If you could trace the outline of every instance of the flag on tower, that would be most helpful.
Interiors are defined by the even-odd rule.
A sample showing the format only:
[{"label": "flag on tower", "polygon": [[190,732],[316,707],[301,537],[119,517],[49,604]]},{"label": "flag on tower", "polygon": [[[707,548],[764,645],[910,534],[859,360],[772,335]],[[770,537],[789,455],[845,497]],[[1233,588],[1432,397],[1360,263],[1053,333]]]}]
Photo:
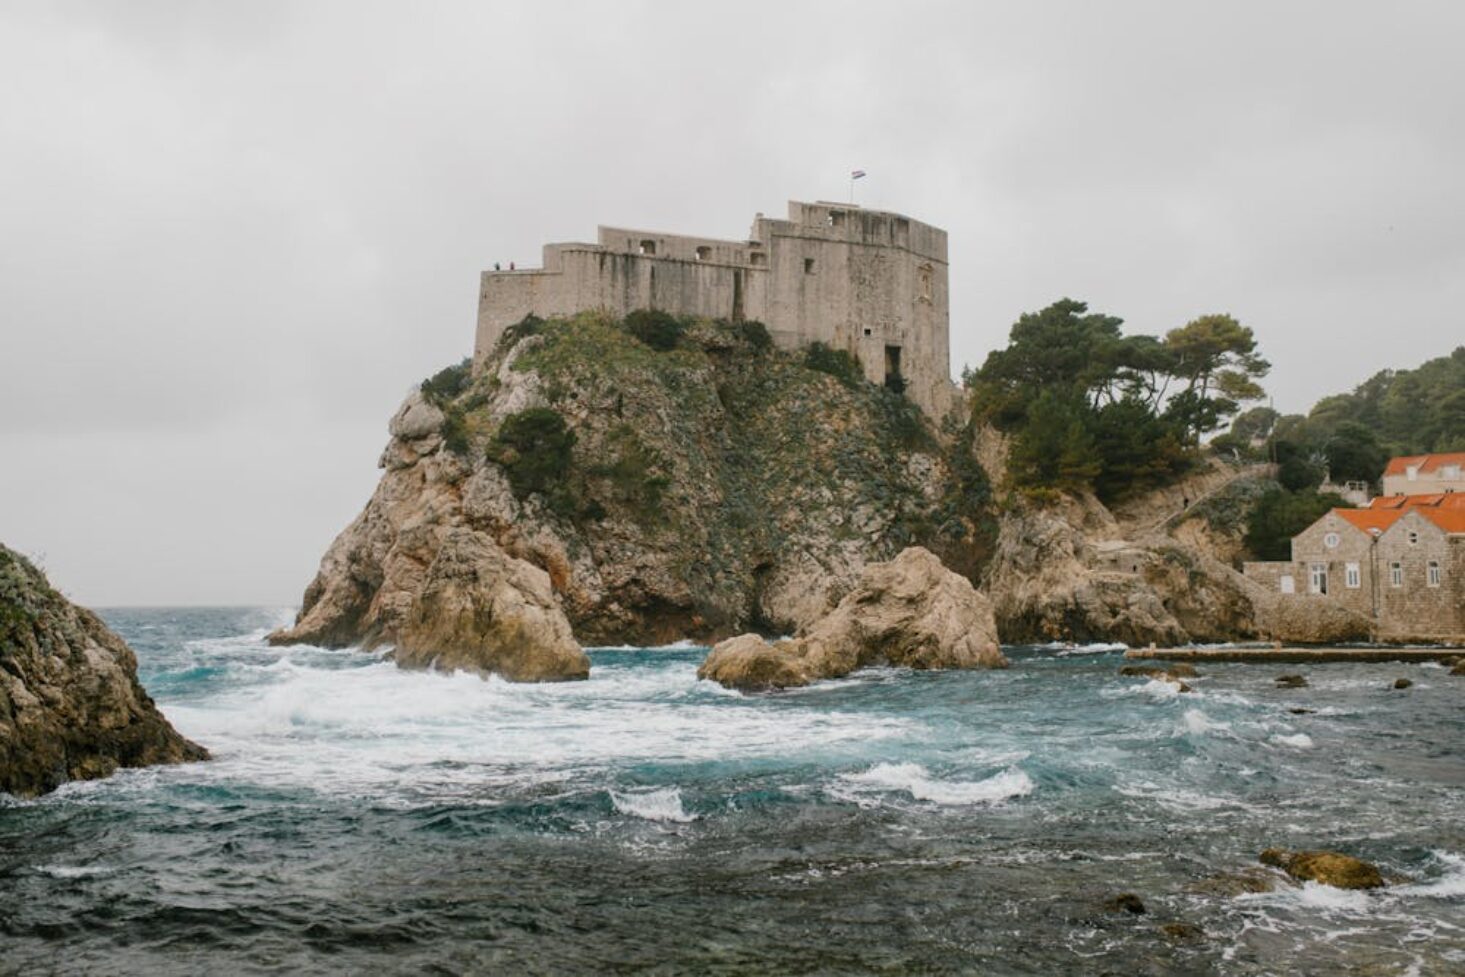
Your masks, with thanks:
[{"label": "flag on tower", "polygon": [[866,172],[861,169],[852,170],[851,177],[852,180],[857,180],[866,176]]}]

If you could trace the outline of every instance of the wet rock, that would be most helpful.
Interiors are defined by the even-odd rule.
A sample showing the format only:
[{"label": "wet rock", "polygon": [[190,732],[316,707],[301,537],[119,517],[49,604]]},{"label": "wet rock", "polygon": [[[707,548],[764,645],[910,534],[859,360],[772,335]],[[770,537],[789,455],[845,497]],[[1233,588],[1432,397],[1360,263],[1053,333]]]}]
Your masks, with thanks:
[{"label": "wet rock", "polygon": [[25,797],[45,793],[68,781],[108,776],[120,767],[136,767],[209,759],[206,750],[176,733],[137,681],[135,656],[131,649],[93,613],[70,603],[50,586],[44,575],[23,557],[0,544],[0,791]]},{"label": "wet rock", "polygon": [[1161,666],[1139,665],[1126,665],[1121,667],[1120,676],[1158,678],[1166,681],[1199,676],[1198,672],[1193,665],[1181,662],[1174,662]]},{"label": "wet rock", "polygon": [[1308,682],[1305,677],[1301,675],[1290,674],[1280,676],[1275,680],[1278,688],[1303,688],[1308,687]]},{"label": "wet rock", "polygon": [[1204,938],[1204,932],[1198,925],[1184,922],[1172,922],[1164,924],[1160,927],[1161,932],[1169,939],[1176,941],[1187,942],[1195,941]]},{"label": "wet rock", "polygon": [[1451,669],[1450,674],[1454,676],[1465,675],[1465,659],[1457,660]]},{"label": "wet rock", "polygon": [[524,561],[509,556],[482,533],[461,528],[447,535],[425,575],[411,607],[397,633],[395,660],[400,667],[472,671],[484,676],[498,675],[511,681],[530,682],[587,679],[590,660],[574,640],[568,620],[555,601],[548,573]]},{"label": "wet rock", "polygon": [[1304,715],[1315,714],[1316,710],[1300,707],[1288,709],[1288,713],[1295,715]]},{"label": "wet rock", "polygon": [[1223,873],[1197,882],[1189,886],[1190,891],[1201,894],[1228,897],[1269,892],[1276,888],[1277,877],[1263,869],[1253,869],[1234,873]]},{"label": "wet rock", "polygon": [[1300,881],[1313,881],[1343,889],[1368,889],[1381,887],[1386,884],[1377,867],[1363,860],[1340,853],[1321,850],[1293,852],[1278,848],[1268,848],[1260,854],[1259,860],[1264,864],[1282,869],[1291,877]]},{"label": "wet rock", "polygon": [[1005,667],[1008,663],[999,649],[991,605],[966,579],[946,569],[930,551],[911,546],[890,562],[866,565],[854,589],[833,610],[798,637],[772,645],[754,635],[745,635],[717,644],[697,672],[700,678],[715,680],[728,687],[751,690],[797,686],[819,679],[842,676],[862,666],[879,663],[922,669]]},{"label": "wet rock", "polygon": [[1107,900],[1104,904],[1106,910],[1112,912],[1125,912],[1137,915],[1145,914],[1147,910],[1143,902],[1139,896],[1133,893],[1121,893]]},{"label": "wet rock", "polygon": [[1395,689],[1406,689],[1412,686],[1413,683],[1411,679],[1401,677],[1395,680],[1392,687]]}]

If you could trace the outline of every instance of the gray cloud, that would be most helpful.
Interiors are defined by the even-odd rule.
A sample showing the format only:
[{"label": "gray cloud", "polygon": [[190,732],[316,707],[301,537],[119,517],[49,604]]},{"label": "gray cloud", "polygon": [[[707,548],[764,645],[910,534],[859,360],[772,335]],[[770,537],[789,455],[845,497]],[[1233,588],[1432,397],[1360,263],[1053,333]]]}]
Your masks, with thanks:
[{"label": "gray cloud", "polygon": [[366,500],[388,413],[415,380],[470,351],[477,271],[496,260],[535,263],[542,241],[585,238],[602,221],[732,237],[791,197],[843,197],[849,168],[868,169],[859,199],[944,225],[951,233],[954,370],[980,362],[1018,314],[1069,294],[1155,333],[1209,311],[1228,310],[1255,328],[1271,360],[1277,406],[1296,411],[1387,366],[1409,366],[1465,340],[1457,309],[1465,305],[1465,80],[1455,49],[1465,17],[1457,4],[834,4],[598,4],[19,3],[0,12],[0,455],[0,539],[46,556],[57,581],[88,602],[293,601],[327,541]]}]

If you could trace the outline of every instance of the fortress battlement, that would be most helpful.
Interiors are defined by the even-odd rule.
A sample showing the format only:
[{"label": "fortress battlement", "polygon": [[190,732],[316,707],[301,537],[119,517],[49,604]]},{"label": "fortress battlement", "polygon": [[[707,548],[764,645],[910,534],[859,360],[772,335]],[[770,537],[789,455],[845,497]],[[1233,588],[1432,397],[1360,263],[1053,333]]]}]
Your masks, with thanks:
[{"label": "fortress battlement", "polygon": [[492,351],[504,329],[531,313],[545,318],[598,309],[620,316],[644,307],[676,314],[764,322],[778,347],[793,350],[817,341],[854,354],[870,381],[903,386],[908,396],[934,417],[943,413],[950,401],[947,236],[943,230],[899,214],[837,203],[790,201],[787,220],[756,216],[746,240],[699,237],[620,227],[599,226],[596,243],[556,243],[544,245],[541,269],[483,272],[474,359],[481,363]]}]

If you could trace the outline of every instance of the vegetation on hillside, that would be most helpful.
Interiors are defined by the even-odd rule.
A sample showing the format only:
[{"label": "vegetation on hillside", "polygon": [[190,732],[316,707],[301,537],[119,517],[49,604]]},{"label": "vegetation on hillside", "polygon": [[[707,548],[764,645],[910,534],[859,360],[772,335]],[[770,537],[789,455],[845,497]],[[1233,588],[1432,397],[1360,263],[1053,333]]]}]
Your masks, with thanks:
[{"label": "vegetation on hillside", "polygon": [[1228,315],[1205,315],[1160,337],[1121,334],[1122,319],[1089,311],[1085,303],[1066,298],[1040,311],[1022,315],[1011,330],[1008,347],[991,352],[980,369],[966,372],[963,379],[973,393],[973,420],[988,422],[1013,436],[1008,470],[1014,486],[1031,496],[1091,489],[1106,503],[1171,481],[1194,466],[1202,436],[1220,427],[1246,402],[1263,396],[1258,381],[1270,367],[1258,354],[1253,333]]},{"label": "vegetation on hillside", "polygon": [[522,323],[509,329],[495,356],[519,345],[510,372],[534,374],[535,405],[503,417],[487,409],[507,377],[499,367],[469,377],[454,367],[424,382],[423,392],[444,411],[443,433],[450,449],[471,461],[482,459],[501,468],[515,496],[530,506],[542,505],[573,538],[618,538],[621,527],[602,532],[602,523],[635,524],[645,544],[686,551],[691,576],[753,572],[801,532],[828,533],[833,542],[862,538],[890,556],[914,542],[930,547],[952,567],[976,576],[995,536],[988,479],[973,454],[971,424],[942,441],[918,406],[900,393],[867,381],[855,356],[819,343],[795,352],[777,351],[764,324],[675,317],[659,312],[637,312],[620,319],[597,313]]}]

